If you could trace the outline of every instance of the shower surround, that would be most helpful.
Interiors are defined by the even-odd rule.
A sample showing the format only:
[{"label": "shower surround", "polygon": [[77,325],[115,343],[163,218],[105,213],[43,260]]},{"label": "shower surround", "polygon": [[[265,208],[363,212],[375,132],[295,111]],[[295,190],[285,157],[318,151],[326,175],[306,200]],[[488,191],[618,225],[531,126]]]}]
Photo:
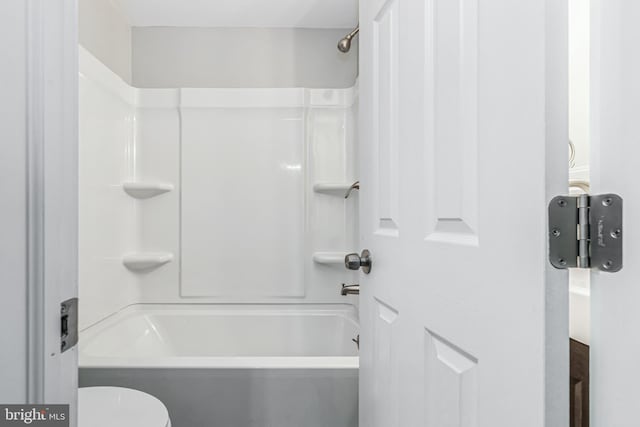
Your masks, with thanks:
[{"label": "shower surround", "polygon": [[[357,348],[353,341],[358,336],[357,297],[340,295],[341,283],[356,283],[357,275],[341,266],[341,259],[357,247],[357,191],[345,200],[345,192],[358,179],[356,165],[357,89],[196,89],[136,89],[127,85],[81,47],[80,54],[80,351],[81,385],[109,384],[138,388],[159,396],[174,409],[190,403],[179,399],[181,390],[202,386],[205,377],[236,393],[233,398],[260,406],[256,393],[271,390],[288,402],[284,390],[291,387],[298,396],[313,395],[318,407],[337,415],[333,426],[357,426]],[[242,419],[241,426],[261,425],[298,426],[305,411],[284,410]],[[222,404],[220,416],[232,418],[248,411]],[[188,425],[188,411],[171,414],[176,424]],[[268,322],[268,326],[253,344],[246,342]],[[308,427],[325,425],[319,417],[316,424],[304,419]],[[336,402],[338,388],[348,393]],[[136,348],[145,354],[124,354]],[[117,332],[124,340],[107,338]],[[207,410],[214,401],[197,406]],[[260,389],[258,378],[266,380]]]}]

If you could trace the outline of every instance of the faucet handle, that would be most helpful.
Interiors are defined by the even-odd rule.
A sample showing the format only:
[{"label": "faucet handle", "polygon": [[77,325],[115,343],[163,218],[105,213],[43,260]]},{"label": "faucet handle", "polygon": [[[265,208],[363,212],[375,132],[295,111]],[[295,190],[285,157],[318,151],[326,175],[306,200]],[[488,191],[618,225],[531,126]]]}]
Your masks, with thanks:
[{"label": "faucet handle", "polygon": [[358,333],[357,337],[352,339],[352,343],[353,342],[357,345],[358,351],[360,348],[360,336]]},{"label": "faucet handle", "polygon": [[347,191],[345,195],[345,199],[349,198],[353,190],[359,190],[360,188],[360,183],[359,181],[355,181]]}]

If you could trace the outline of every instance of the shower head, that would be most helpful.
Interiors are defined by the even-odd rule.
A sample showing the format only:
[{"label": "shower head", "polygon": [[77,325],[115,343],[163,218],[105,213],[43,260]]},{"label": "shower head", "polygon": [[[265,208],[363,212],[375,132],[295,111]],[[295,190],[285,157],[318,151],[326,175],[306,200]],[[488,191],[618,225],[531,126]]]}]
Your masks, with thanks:
[{"label": "shower head", "polygon": [[338,46],[339,51],[340,51],[344,53],[350,52],[349,51],[351,47],[351,39],[347,37],[345,37],[339,41]]},{"label": "shower head", "polygon": [[354,30],[339,41],[337,46],[339,51],[345,53],[349,52],[351,48],[351,43],[353,38],[358,34],[359,30],[359,26],[354,29]]}]

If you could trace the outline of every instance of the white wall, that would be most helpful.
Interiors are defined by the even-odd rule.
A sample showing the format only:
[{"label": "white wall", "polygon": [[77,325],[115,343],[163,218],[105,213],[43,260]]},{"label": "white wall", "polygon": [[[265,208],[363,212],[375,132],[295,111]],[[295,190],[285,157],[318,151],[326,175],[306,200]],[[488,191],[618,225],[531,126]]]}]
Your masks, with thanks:
[{"label": "white wall", "polygon": [[80,327],[84,328],[112,313],[138,300],[138,277],[122,266],[122,255],[138,248],[138,205],[122,189],[122,183],[132,178],[135,173],[134,119],[135,115],[135,91],[85,50],[80,50],[80,133],[79,156],[80,170],[79,179],[79,297],[81,302]]},{"label": "white wall", "polygon": [[[569,0],[569,138],[574,143],[576,150],[575,166],[570,173],[571,180],[589,181],[590,148],[590,7],[590,0]],[[586,344],[590,343],[590,270],[572,269],[570,273],[570,336],[574,339]],[[571,192],[580,193],[578,189],[573,188]]]},{"label": "white wall", "polygon": [[26,254],[26,184],[26,142],[26,97],[26,8],[24,0],[3,0],[0,4],[0,50],[3,56],[3,63],[0,70],[2,100],[0,104],[0,195],[2,202],[0,212],[0,280],[3,292],[0,302],[0,335],[4,340],[0,354],[0,403],[25,403],[27,378],[26,353],[27,349]]},{"label": "white wall", "polygon": [[232,87],[236,88],[269,87],[347,88],[354,85],[357,73],[357,37],[349,54],[340,53],[336,48],[337,42],[352,29],[302,29],[224,28],[146,27],[133,29],[133,86],[146,88],[179,87]]},{"label": "white wall", "polygon": [[118,4],[112,0],[78,0],[79,16],[79,34],[80,44],[125,81],[131,84],[132,68],[131,28],[123,12]]},{"label": "white wall", "polygon": [[590,0],[569,0],[569,137],[576,147],[576,158],[575,167],[581,169],[588,168],[589,162],[589,122],[590,64]]},{"label": "white wall", "polygon": [[[287,92],[302,92],[283,90],[269,92],[275,97],[272,107],[220,108],[185,107],[183,98],[182,119],[181,182],[181,294],[185,296],[222,296],[239,298],[274,297],[300,297],[305,295],[304,271],[305,179],[305,107],[281,104]],[[258,98],[254,90],[239,90],[234,98],[245,96],[249,106]],[[216,90],[210,90],[210,100],[214,102],[221,94]]]},{"label": "white wall", "polygon": [[[138,136],[136,141],[138,180],[173,183],[178,190],[140,202],[141,250],[151,252],[170,252],[175,254],[175,261],[140,276],[143,302],[153,303],[203,302],[208,303],[269,302],[275,303],[326,302],[356,302],[358,297],[345,298],[339,295],[341,282],[354,283],[358,276],[341,265],[318,265],[311,260],[314,252],[355,252],[357,244],[357,192],[346,201],[340,193],[330,195],[313,193],[313,185],[318,182],[351,183],[357,180],[355,146],[355,113],[352,107],[353,91],[309,91],[301,90],[194,90],[180,90],[181,104],[180,111],[169,103],[176,97],[167,92],[142,90],[137,116]],[[284,219],[289,205],[279,198],[279,188],[271,187],[247,166],[257,162],[263,162],[261,174],[280,176],[285,168],[295,188],[302,183],[301,193],[291,195],[287,203],[304,204],[296,212],[303,224],[303,230],[277,220],[261,224],[273,234],[273,243],[261,235],[238,233],[237,240],[223,240],[215,232],[220,226],[240,230],[244,222],[268,213],[273,216],[280,208]],[[256,116],[260,109],[275,120],[292,121],[302,129],[297,135],[274,133],[275,127],[263,135],[251,133],[252,129],[237,125],[235,120],[219,121],[220,117]],[[305,154],[296,164],[257,153],[252,146],[278,140],[282,143],[297,145],[295,152]],[[283,260],[277,251],[286,249],[280,240],[299,239],[294,244],[302,253],[291,255],[290,266],[280,264],[282,274],[254,271],[262,262],[253,258],[260,255],[265,260]],[[247,162],[229,157],[240,145],[244,145]],[[257,276],[251,280],[243,280],[236,268],[245,268]],[[202,130],[203,126],[210,122],[217,123],[217,134]],[[193,163],[193,149],[203,151],[201,162]],[[219,265],[220,255],[226,253],[232,265]],[[179,115],[183,116],[181,138],[177,134]],[[221,193],[220,186],[226,186],[226,201]],[[216,145],[218,154],[205,153]],[[181,217],[193,223],[179,225]],[[215,222],[223,216],[227,222],[223,225]],[[226,277],[219,277],[222,269]],[[185,158],[185,148],[190,154]]]}]

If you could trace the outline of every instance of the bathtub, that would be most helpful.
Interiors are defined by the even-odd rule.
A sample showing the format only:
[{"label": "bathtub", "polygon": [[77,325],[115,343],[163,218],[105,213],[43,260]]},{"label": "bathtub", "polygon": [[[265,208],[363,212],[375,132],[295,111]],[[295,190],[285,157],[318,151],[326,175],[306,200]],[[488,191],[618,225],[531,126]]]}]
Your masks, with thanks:
[{"label": "bathtub", "polygon": [[359,334],[356,308],[346,305],[133,305],[82,331],[80,335],[80,386],[121,386],[142,390],[159,398],[168,408],[173,425],[179,427],[358,427],[358,366],[357,345],[351,340]]}]

